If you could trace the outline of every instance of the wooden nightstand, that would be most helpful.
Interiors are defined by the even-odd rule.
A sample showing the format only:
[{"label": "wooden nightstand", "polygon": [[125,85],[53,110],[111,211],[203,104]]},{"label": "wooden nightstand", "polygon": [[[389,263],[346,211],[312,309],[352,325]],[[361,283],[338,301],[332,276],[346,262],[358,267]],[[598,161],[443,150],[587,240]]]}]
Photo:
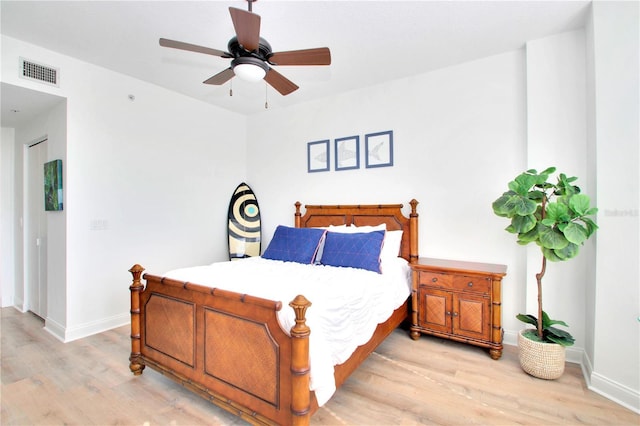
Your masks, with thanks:
[{"label": "wooden nightstand", "polygon": [[501,280],[506,274],[506,265],[501,265],[426,258],[419,258],[417,263],[412,264],[412,305],[410,335],[415,341],[424,333],[488,348],[491,357],[496,360],[501,357],[503,348],[502,343],[503,331],[501,325]]}]

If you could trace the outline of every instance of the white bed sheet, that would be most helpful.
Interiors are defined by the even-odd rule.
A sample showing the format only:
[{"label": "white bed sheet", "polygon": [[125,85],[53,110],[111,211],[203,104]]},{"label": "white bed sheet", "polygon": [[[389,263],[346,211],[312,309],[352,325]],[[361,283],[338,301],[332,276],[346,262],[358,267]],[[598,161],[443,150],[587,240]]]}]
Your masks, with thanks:
[{"label": "white bed sheet", "polygon": [[277,315],[283,330],[288,333],[295,323],[295,314],[287,304],[301,293],[313,304],[306,312],[307,324],[311,328],[310,341],[310,389],[315,391],[317,402],[321,407],[335,393],[334,366],[345,362],[357,347],[367,342],[373,334],[378,324],[385,321],[395,309],[405,303],[410,293],[410,269],[406,261],[401,258],[384,260],[381,274],[360,269],[315,265],[308,265],[264,259],[259,256],[240,260],[216,263],[210,265],[178,269],[166,273],[165,277],[233,291],[282,302],[284,306]]}]

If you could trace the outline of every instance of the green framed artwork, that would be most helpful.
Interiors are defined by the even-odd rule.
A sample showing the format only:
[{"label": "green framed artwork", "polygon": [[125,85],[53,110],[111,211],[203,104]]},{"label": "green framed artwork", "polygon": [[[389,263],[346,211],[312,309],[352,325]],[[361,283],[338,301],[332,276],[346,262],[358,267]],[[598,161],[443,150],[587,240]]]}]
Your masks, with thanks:
[{"label": "green framed artwork", "polygon": [[45,211],[59,211],[63,210],[63,197],[62,174],[62,160],[54,160],[44,164],[44,183]]}]

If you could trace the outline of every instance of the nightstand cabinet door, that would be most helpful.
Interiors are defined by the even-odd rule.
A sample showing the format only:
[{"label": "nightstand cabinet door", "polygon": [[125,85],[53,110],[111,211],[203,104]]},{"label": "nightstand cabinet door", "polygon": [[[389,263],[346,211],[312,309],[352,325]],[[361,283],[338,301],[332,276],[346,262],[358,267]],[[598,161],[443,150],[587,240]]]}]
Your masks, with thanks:
[{"label": "nightstand cabinet door", "polygon": [[450,332],[452,325],[452,302],[451,293],[436,289],[421,287],[419,291],[418,323],[421,327],[444,332]]},{"label": "nightstand cabinet door", "polygon": [[456,335],[486,341],[490,339],[490,333],[491,327],[490,318],[490,305],[488,296],[468,293],[453,293],[452,333]]}]

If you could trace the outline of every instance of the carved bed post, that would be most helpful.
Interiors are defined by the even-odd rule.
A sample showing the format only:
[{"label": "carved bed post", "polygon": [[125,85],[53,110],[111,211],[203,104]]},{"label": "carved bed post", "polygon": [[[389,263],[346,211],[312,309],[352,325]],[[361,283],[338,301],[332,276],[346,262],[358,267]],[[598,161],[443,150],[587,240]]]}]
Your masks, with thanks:
[{"label": "carved bed post", "polygon": [[294,309],[296,317],[296,324],[291,328],[292,346],[292,357],[291,361],[292,383],[292,397],[291,410],[293,417],[292,421],[294,426],[301,425],[308,425],[310,420],[310,396],[309,383],[310,379],[309,375],[310,371],[309,358],[309,340],[310,330],[306,323],[305,313],[307,308],[312,305],[303,295],[298,295],[289,305]]},{"label": "carved bed post", "polygon": [[134,375],[140,375],[146,366],[141,359],[141,343],[140,296],[140,292],[145,289],[141,281],[141,275],[144,270],[142,266],[135,264],[129,271],[133,277],[133,282],[129,289],[131,293],[131,308],[130,312],[131,316],[131,342],[130,369]]},{"label": "carved bed post", "polygon": [[299,201],[295,203],[295,205],[296,209],[294,217],[295,225],[296,228],[300,228],[301,226],[301,214],[300,210],[301,204]]},{"label": "carved bed post", "polygon": [[411,208],[410,219],[410,227],[411,231],[410,238],[410,263],[417,263],[419,255],[418,250],[418,219],[417,206],[419,202],[413,198],[410,202]]}]

